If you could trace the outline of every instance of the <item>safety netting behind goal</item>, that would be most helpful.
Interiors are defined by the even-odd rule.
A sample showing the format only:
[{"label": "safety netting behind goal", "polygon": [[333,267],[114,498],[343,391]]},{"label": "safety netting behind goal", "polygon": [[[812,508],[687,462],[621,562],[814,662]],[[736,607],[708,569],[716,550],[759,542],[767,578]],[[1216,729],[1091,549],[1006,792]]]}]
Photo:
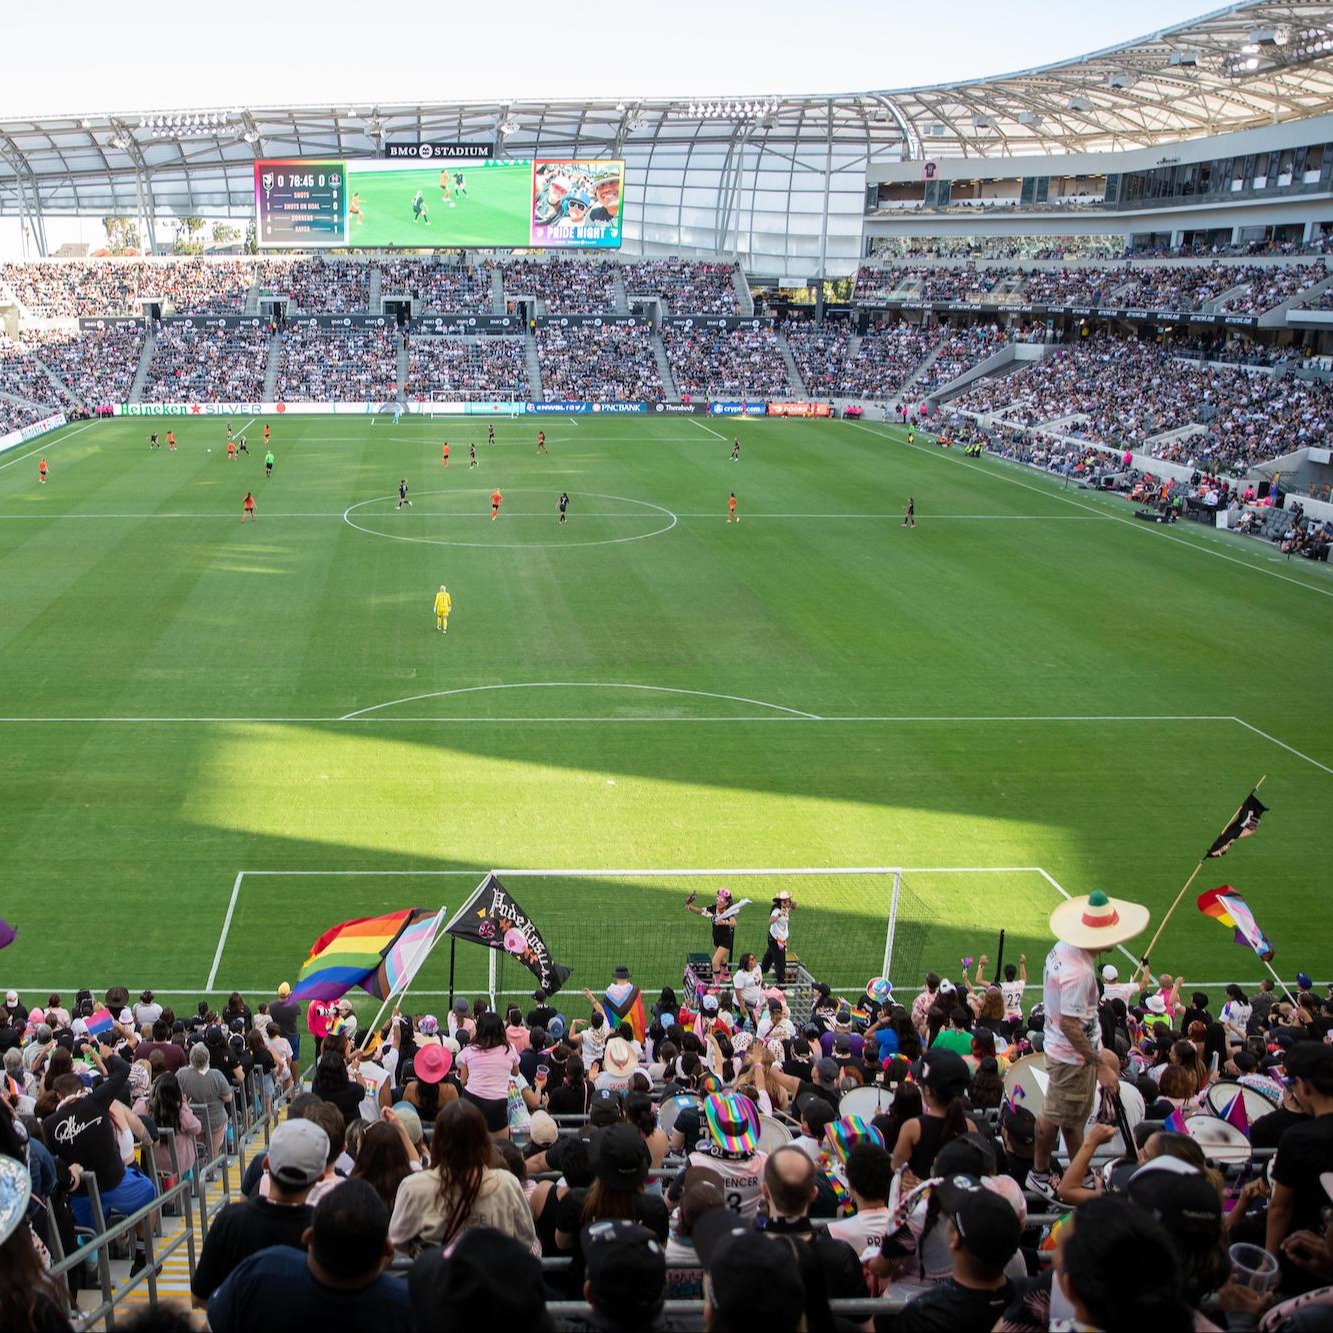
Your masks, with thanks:
[{"label": "safety netting behind goal", "polygon": [[[692,893],[694,907],[713,907],[719,887],[728,887],[733,904],[749,899],[738,914],[731,960],[736,967],[747,952],[764,957],[773,900],[784,891],[793,897],[787,958],[790,975],[799,967],[807,976],[853,996],[886,968],[916,980],[924,937],[925,909],[916,905],[901,925],[894,922],[895,894],[899,902],[911,890],[895,870],[873,868],[832,870],[674,871],[581,873],[496,871],[514,901],[539,929],[555,962],[572,969],[565,991],[588,988],[600,994],[619,966],[627,967],[644,994],[654,996],[666,985],[680,990],[686,967],[714,955],[712,922],[686,909]],[[454,988],[461,995],[493,994],[522,1000],[536,985],[531,972],[507,954],[457,942]]]}]

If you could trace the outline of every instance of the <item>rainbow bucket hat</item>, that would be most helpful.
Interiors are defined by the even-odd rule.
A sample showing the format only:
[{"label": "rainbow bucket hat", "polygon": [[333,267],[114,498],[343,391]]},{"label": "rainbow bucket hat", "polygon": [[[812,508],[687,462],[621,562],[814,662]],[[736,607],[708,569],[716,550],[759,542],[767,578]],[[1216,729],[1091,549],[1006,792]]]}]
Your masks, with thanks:
[{"label": "rainbow bucket hat", "polygon": [[748,1097],[733,1092],[709,1095],[704,1102],[704,1114],[715,1151],[720,1155],[728,1157],[748,1157],[758,1149],[760,1127],[758,1108]]},{"label": "rainbow bucket hat", "polygon": [[845,1163],[852,1148],[859,1142],[870,1142],[882,1148],[886,1145],[882,1132],[860,1116],[846,1116],[829,1124],[824,1132],[828,1147],[840,1162]]}]

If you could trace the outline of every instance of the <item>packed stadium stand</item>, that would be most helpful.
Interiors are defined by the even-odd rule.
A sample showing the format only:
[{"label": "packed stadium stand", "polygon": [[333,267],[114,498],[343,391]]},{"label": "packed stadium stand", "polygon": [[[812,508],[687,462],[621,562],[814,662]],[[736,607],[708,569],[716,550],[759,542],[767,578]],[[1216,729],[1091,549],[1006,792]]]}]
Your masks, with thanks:
[{"label": "packed stadium stand", "polygon": [[262,398],[271,335],[266,328],[234,328],[222,331],[176,325],[159,331],[143,390],[144,402],[225,401],[256,401]]},{"label": "packed stadium stand", "polygon": [[551,326],[537,330],[536,341],[544,394],[552,399],[578,401],[593,399],[656,402],[666,397],[653,345],[651,328],[645,325],[628,326],[604,325]]},{"label": "packed stadium stand", "polygon": [[616,266],[608,262],[552,259],[545,262],[528,260],[510,261],[503,265],[504,290],[507,298],[532,297],[542,303],[544,313],[551,315],[582,313],[611,313],[617,308]]},{"label": "packed stadium stand", "polygon": [[348,330],[288,326],[282,330],[279,366],[274,395],[276,401],[388,401],[396,397],[398,340],[393,328]]},{"label": "packed stadium stand", "polygon": [[740,312],[735,283],[737,272],[735,265],[722,263],[694,264],[676,260],[627,262],[623,270],[624,289],[630,296],[647,295],[659,297],[671,313],[724,315]]},{"label": "packed stadium stand", "polygon": [[679,392],[696,396],[786,395],[791,393],[790,377],[780,351],[776,333],[770,329],[701,330],[666,330],[663,338],[672,374]]},{"label": "packed stadium stand", "polygon": [[494,266],[489,261],[475,266],[448,264],[432,260],[395,258],[379,261],[381,292],[386,297],[407,295],[420,305],[420,311],[458,313],[486,313],[492,310]]},{"label": "packed stadium stand", "polygon": [[524,340],[512,337],[490,337],[480,338],[415,336],[410,341],[405,392],[409,400],[504,401],[521,400],[531,396]]}]

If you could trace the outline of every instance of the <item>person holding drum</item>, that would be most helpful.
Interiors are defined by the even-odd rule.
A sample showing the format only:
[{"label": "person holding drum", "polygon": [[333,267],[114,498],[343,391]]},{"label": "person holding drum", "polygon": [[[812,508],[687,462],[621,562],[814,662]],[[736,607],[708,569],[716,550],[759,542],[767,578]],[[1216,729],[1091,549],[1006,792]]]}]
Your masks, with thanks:
[{"label": "person holding drum", "polygon": [[1149,923],[1148,908],[1098,892],[1068,899],[1053,911],[1049,925],[1057,941],[1045,961],[1043,986],[1045,1071],[1048,1080],[1044,1101],[1038,1113],[1034,1162],[1024,1187],[1052,1203],[1059,1197],[1052,1176],[1052,1154],[1060,1137],[1071,1160],[1083,1143],[1085,1126],[1093,1110],[1098,1082],[1118,1091],[1117,1073],[1099,1062],[1101,1046],[1096,965],[1097,955],[1141,934]]}]

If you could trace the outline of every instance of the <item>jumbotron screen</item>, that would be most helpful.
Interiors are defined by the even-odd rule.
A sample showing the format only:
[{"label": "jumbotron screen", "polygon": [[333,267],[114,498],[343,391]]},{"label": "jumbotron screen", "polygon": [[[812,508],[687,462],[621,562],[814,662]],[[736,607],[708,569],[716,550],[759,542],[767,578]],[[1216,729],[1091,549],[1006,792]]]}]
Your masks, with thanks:
[{"label": "jumbotron screen", "polygon": [[256,160],[254,171],[258,243],[261,248],[380,247],[425,248],[473,247],[614,248],[621,247],[624,162],[619,160],[451,160],[427,167],[411,161],[371,159]]}]

